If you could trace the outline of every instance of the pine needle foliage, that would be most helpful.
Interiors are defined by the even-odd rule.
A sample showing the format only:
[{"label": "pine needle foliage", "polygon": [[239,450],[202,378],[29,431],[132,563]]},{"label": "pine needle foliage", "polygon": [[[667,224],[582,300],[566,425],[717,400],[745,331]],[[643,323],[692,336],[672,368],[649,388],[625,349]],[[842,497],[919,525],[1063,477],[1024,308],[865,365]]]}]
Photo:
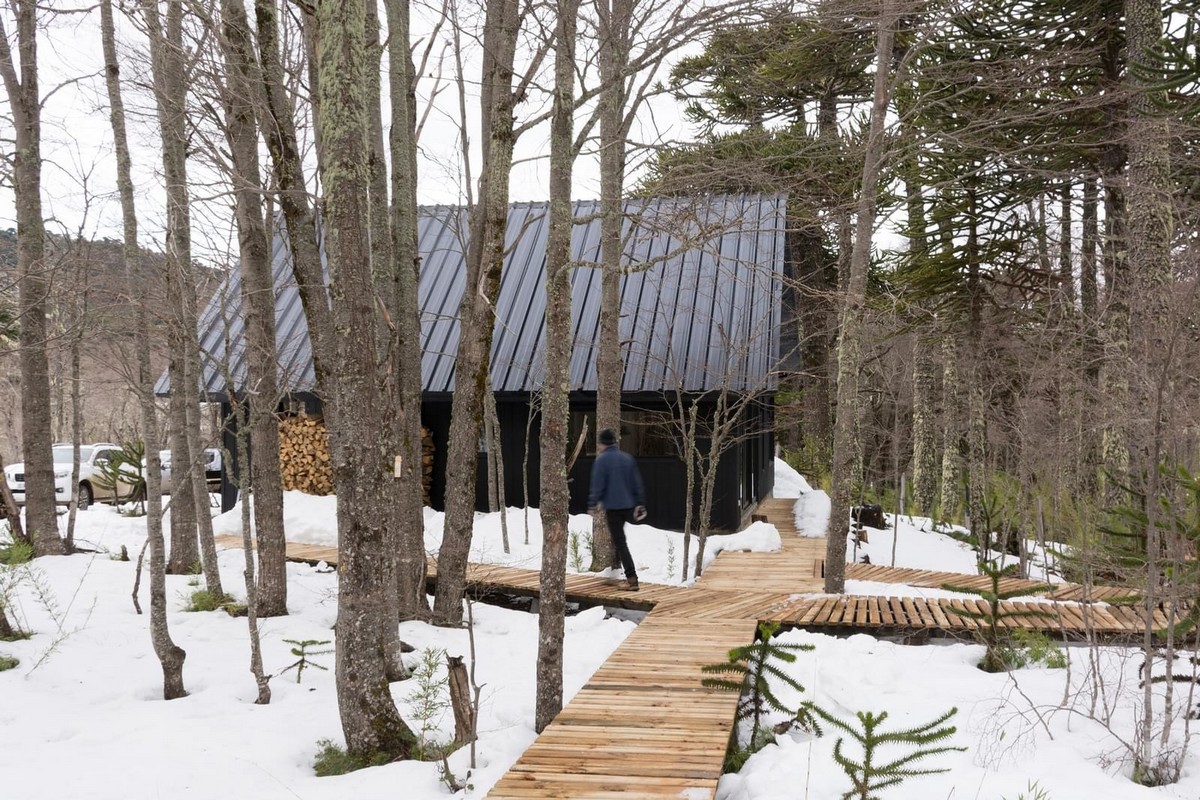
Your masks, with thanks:
[{"label": "pine needle foliage", "polygon": [[[1200,550],[1200,475],[1193,474],[1184,464],[1159,464],[1162,489],[1153,501],[1142,495],[1130,493],[1134,501],[1108,510],[1108,522],[1100,528],[1109,537],[1108,558],[1123,577],[1136,576],[1143,580],[1154,571],[1158,579],[1182,590],[1170,633],[1178,639],[1194,633],[1200,625],[1200,598],[1195,587],[1200,586],[1200,562],[1191,557],[1171,558],[1170,552],[1193,553]],[[1148,551],[1147,533],[1150,523],[1148,508],[1149,502],[1156,502],[1158,506],[1155,523],[1162,540],[1174,544],[1156,554],[1154,570]],[[1166,629],[1156,632],[1166,637]]]},{"label": "pine needle foliage", "polygon": [[[328,672],[328,668],[315,661],[313,657],[334,654],[334,648],[328,647],[332,640],[297,640],[283,639],[285,643],[293,645],[291,649],[292,655],[298,656],[298,660],[283,669],[277,674],[281,675],[292,669],[296,669],[296,684],[302,683],[302,674],[305,668],[314,668]],[[342,774],[340,773],[327,773],[331,774]],[[324,747],[324,742],[320,743]]]},{"label": "pine needle foliage", "polygon": [[[899,784],[909,778],[948,772],[946,768],[917,767],[917,762],[948,752],[962,752],[967,748],[943,744],[956,733],[956,727],[945,724],[957,713],[957,708],[952,708],[931,722],[898,731],[885,731],[881,729],[889,713],[856,712],[856,723],[843,720],[821,709],[812,702],[806,702],[802,710],[842,732],[859,745],[863,756],[857,760],[847,753],[844,745],[847,737],[839,736],[834,747],[833,758],[850,779],[852,788],[841,796],[842,800],[881,800],[880,791]],[[899,757],[884,761],[881,750],[886,747],[905,748]]]},{"label": "pine needle foliage", "polygon": [[980,612],[963,607],[954,606],[954,614],[981,623],[974,633],[986,649],[985,656],[978,666],[988,673],[1006,672],[1013,667],[1008,657],[1010,638],[1006,628],[1007,621],[1034,618],[1054,618],[1052,612],[1036,609],[1005,609],[999,602],[1030,593],[1028,587],[1002,591],[1000,585],[1004,579],[1016,576],[1017,566],[1000,567],[998,562],[981,561],[979,565],[980,572],[990,580],[990,587],[983,589],[944,584],[942,588],[946,590],[976,595],[986,602],[986,611]]},{"label": "pine needle foliage", "polygon": [[[765,743],[764,717],[771,711],[792,715],[793,710],[782,702],[776,694],[776,686],[782,685],[799,692],[805,691],[804,686],[787,672],[782,666],[796,662],[798,653],[812,651],[813,645],[797,644],[782,644],[772,639],[780,630],[780,623],[759,623],[757,640],[750,644],[734,648],[729,651],[727,661],[703,666],[702,672],[719,677],[703,678],[700,683],[705,687],[741,693],[736,715],[736,722],[730,757],[726,765],[728,771],[736,771],[748,757]],[[738,728],[746,720],[750,720],[750,732],[746,747],[741,747],[736,739]]]}]

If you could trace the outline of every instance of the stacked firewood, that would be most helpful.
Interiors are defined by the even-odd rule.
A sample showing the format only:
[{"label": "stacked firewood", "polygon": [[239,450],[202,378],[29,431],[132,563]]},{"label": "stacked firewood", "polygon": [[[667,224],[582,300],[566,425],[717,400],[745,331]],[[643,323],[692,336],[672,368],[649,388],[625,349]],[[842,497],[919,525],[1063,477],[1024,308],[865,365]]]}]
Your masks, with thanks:
[{"label": "stacked firewood", "polygon": [[283,489],[288,490],[297,490],[316,495],[333,494],[333,477],[330,455],[327,428],[322,418],[301,414],[282,418],[279,425],[280,467]]},{"label": "stacked firewood", "polygon": [[[334,490],[327,429],[322,418],[302,414],[281,418],[279,426],[280,466],[282,483],[285,490],[299,490],[310,494],[321,495],[332,494]],[[428,505],[433,475],[435,449],[432,434],[427,428],[421,427],[422,443],[421,472],[424,504]]]}]

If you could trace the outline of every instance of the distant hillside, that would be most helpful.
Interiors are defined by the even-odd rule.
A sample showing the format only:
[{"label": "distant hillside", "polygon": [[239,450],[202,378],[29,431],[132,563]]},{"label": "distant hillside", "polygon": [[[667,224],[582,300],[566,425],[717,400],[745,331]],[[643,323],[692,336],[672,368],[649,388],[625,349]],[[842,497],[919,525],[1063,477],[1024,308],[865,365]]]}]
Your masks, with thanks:
[{"label": "distant hillside", "polygon": [[[140,436],[136,397],[129,387],[135,377],[133,343],[134,303],[146,308],[152,344],[152,368],[156,377],[165,367],[166,298],[165,255],[143,249],[138,274],[130,286],[126,279],[121,242],[110,239],[77,242],[58,236],[50,237],[45,272],[49,285],[50,336],[46,346],[50,365],[52,411],[55,441],[71,439],[70,392],[70,351],[72,342],[78,338],[81,352],[81,398],[83,409],[83,440],[120,440]],[[20,460],[20,376],[14,343],[0,339],[0,451],[8,461]],[[16,231],[0,229],[0,335],[6,309],[16,312]],[[216,286],[221,272],[207,267],[198,268],[200,309]],[[75,323],[77,310],[86,299],[86,313],[81,327]]]}]

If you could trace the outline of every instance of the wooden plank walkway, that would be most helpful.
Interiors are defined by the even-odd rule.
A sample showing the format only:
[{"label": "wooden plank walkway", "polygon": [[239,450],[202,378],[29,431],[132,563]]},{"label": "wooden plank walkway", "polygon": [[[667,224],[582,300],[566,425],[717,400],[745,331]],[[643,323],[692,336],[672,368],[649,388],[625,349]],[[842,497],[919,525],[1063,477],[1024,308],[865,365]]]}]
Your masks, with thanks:
[{"label": "wooden plank walkway", "polygon": [[490,792],[488,798],[695,798],[713,798],[732,729],[738,695],[706,688],[700,685],[702,665],[724,660],[729,649],[753,640],[756,620],[698,620],[681,627],[678,620],[651,614],[638,626]]},{"label": "wooden plank walkway", "polygon": [[[913,632],[970,635],[980,624],[962,612],[984,610],[988,604],[978,600],[823,595],[824,538],[800,536],[794,527],[793,499],[768,499],[759,510],[781,531],[780,553],[723,552],[692,588],[643,583],[636,594],[621,590],[615,581],[588,575],[566,575],[566,591],[569,602],[607,605],[650,612],[487,795],[495,800],[529,800],[533,798],[714,798],[733,724],[738,696],[701,687],[703,665],[724,661],[729,649],[752,641],[759,621],[777,621],[791,627],[834,631]],[[1131,637],[1142,631],[1140,608],[1062,602],[1081,587],[1061,586],[1037,601],[1002,601],[1003,611],[1023,614],[1006,624],[1082,637],[1089,631],[1102,637]],[[467,578],[470,590],[537,596],[540,582],[537,570],[470,563]],[[848,577],[929,587],[986,585],[979,576],[863,565],[847,565]],[[337,548],[287,543],[289,560],[337,565]],[[1006,579],[1003,588],[1046,589],[1035,582]],[[222,547],[241,548],[241,537],[218,537]],[[436,563],[430,559],[429,581],[436,582]],[[1168,619],[1159,611],[1154,624],[1165,627]]]},{"label": "wooden plank walkway", "polygon": [[[990,589],[990,579],[985,576],[960,573],[893,567],[879,565],[854,563],[846,566],[846,578],[867,581],[902,584],[926,588],[943,588],[947,585],[977,590]],[[1043,596],[1048,599],[1071,601],[1091,600],[1108,602],[1136,598],[1136,591],[1127,587],[1113,586],[1098,586],[1086,587],[1072,583],[1050,584],[1019,578],[1003,578],[1000,583],[1002,593],[1021,589],[1026,594]]]}]

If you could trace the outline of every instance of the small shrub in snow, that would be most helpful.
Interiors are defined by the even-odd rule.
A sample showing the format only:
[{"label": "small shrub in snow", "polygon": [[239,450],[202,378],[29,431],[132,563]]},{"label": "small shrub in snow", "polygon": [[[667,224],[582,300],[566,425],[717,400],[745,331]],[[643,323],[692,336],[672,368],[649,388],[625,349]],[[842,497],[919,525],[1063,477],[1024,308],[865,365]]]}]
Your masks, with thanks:
[{"label": "small shrub in snow", "polygon": [[391,762],[392,758],[387,754],[382,752],[366,756],[354,756],[347,752],[345,748],[335,744],[330,740],[326,739],[318,742],[319,751],[314,761],[314,771],[317,776],[321,777],[347,774],[354,771],[375,766],[381,766]]},{"label": "small shrub in snow", "polygon": [[296,684],[301,683],[303,670],[310,667],[325,671],[329,669],[313,660],[313,656],[322,656],[334,653],[334,649],[326,646],[331,645],[331,640],[293,640],[285,639],[284,642],[293,645],[291,652],[293,656],[298,656],[298,660],[280,671],[279,676],[292,669],[296,669]]},{"label": "small shrub in snow", "polygon": [[1028,784],[1027,788],[1016,796],[1015,800],[1050,800],[1050,796],[1048,792],[1041,787],[1036,781],[1035,781]]},{"label": "small shrub in snow", "polygon": [[981,613],[961,606],[953,606],[954,613],[961,617],[973,620],[979,624],[975,631],[976,638],[986,647],[985,656],[978,666],[988,673],[1006,672],[1014,667],[1006,659],[1011,656],[1010,635],[1007,623],[1014,619],[1037,618],[1053,618],[1052,612],[1038,610],[1004,610],[999,602],[1028,593],[1028,589],[1001,591],[1000,584],[1003,579],[1015,576],[1016,565],[1002,567],[997,563],[981,561],[979,567],[981,573],[990,579],[990,587],[982,590],[948,584],[943,585],[942,589],[976,595],[986,602],[986,611]]},{"label": "small shrub in snow", "polygon": [[449,745],[437,739],[438,726],[450,706],[449,693],[449,675],[440,668],[446,657],[446,651],[438,648],[426,648],[421,651],[419,659],[411,675],[417,684],[405,699],[412,706],[409,716],[416,724],[417,741],[414,756],[422,760],[431,760],[439,758],[447,751]]},{"label": "small shrub in snow", "polygon": [[19,661],[17,658],[3,655],[0,655],[0,672],[2,672],[13,669],[19,665]]},{"label": "small shrub in snow", "polygon": [[229,602],[229,598],[224,594],[212,592],[204,588],[199,588],[192,592],[184,609],[189,612],[208,612],[217,610],[222,608]]},{"label": "small shrub in snow", "polygon": [[[858,744],[863,754],[859,760],[847,754],[844,747],[845,737],[839,737],[834,745],[833,758],[851,780],[852,789],[842,794],[842,800],[880,800],[879,791],[899,784],[908,778],[947,772],[947,768],[926,768],[914,766],[919,761],[939,754],[967,749],[942,744],[956,733],[956,727],[944,725],[958,710],[954,708],[929,723],[902,730],[885,732],[879,729],[888,717],[888,712],[856,712],[857,724],[839,719],[809,702],[803,707],[815,718],[821,720],[846,734]],[[885,747],[903,747],[901,756],[884,761],[881,750]]]},{"label": "small shrub in snow", "polygon": [[568,548],[569,566],[574,572],[583,572],[586,565],[590,564],[592,555],[591,535],[583,531],[573,530],[569,532]]},{"label": "small shrub in snow", "polygon": [[1042,666],[1052,669],[1064,669],[1068,666],[1065,651],[1043,632],[1025,629],[1012,630],[1010,646],[1003,648],[1001,654],[1009,669],[1018,669],[1031,666]]}]

